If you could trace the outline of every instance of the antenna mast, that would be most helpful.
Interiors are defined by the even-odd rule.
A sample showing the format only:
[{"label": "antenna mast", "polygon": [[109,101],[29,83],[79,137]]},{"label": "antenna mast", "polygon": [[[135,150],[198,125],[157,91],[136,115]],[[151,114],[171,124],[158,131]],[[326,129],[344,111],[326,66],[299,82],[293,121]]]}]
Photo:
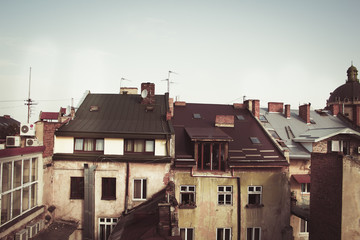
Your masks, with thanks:
[{"label": "antenna mast", "polygon": [[170,83],[174,83],[175,82],[171,82],[170,79],[170,75],[171,73],[176,74],[178,73],[172,71],[168,71],[168,78],[162,81],[167,81],[167,91],[169,94],[170,96]]},{"label": "antenna mast", "polygon": [[29,99],[25,100],[26,103],[24,104],[28,106],[28,110],[27,123],[29,123],[30,122],[31,108],[32,105],[36,105],[35,104],[31,98],[30,98],[31,82],[31,68],[30,66],[29,77],[29,83],[28,98]]}]

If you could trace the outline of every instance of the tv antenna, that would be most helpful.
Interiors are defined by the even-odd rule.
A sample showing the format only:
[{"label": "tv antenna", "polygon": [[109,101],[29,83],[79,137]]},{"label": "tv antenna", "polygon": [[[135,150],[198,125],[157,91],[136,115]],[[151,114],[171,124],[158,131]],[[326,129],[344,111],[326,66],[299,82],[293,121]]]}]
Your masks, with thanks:
[{"label": "tv antenna", "polygon": [[28,112],[27,123],[30,123],[30,117],[32,112],[30,111],[32,110],[31,107],[32,105],[36,105],[38,103],[36,103],[32,100],[30,96],[31,86],[31,68],[30,66],[29,77],[29,83],[28,98],[29,99],[25,100],[25,105],[29,106],[28,107]]},{"label": "tv antenna", "polygon": [[167,91],[169,94],[170,96],[170,83],[176,83],[171,81],[170,80],[170,74],[174,74],[178,75],[178,73],[172,71],[168,71],[168,78],[161,81],[167,81]]}]

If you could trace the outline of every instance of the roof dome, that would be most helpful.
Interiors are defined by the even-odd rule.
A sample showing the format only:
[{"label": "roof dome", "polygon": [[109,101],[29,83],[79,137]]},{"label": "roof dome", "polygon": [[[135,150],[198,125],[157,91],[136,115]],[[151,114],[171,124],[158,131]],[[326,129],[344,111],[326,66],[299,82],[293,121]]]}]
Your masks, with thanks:
[{"label": "roof dome", "polygon": [[359,101],[360,99],[360,86],[359,79],[357,79],[357,75],[358,71],[353,65],[348,68],[347,73],[348,78],[345,84],[342,85],[335,89],[335,90],[330,96],[328,102],[333,102],[346,101],[344,102],[351,101]]}]

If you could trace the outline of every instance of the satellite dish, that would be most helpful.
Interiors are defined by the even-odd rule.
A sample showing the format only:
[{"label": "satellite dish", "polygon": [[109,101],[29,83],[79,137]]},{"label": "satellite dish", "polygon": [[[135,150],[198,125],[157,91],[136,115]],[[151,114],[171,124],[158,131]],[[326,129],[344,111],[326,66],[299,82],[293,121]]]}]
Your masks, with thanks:
[{"label": "satellite dish", "polygon": [[143,91],[142,89],[141,96],[143,99],[147,97],[148,93],[148,92],[145,88]]}]

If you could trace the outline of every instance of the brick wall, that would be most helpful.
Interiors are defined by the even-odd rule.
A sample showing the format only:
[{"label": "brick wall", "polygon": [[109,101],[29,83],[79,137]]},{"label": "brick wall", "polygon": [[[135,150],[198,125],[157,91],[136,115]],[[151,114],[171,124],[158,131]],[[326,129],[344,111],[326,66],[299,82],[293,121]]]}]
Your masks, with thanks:
[{"label": "brick wall", "polygon": [[299,117],[308,124],[310,123],[310,104],[307,104],[299,106]]},{"label": "brick wall", "polygon": [[54,133],[56,129],[57,129],[65,123],[55,122],[42,122],[44,123],[43,134],[43,143],[45,147],[45,149],[43,155],[44,158],[49,157],[53,155],[54,143]]},{"label": "brick wall", "polygon": [[268,102],[268,112],[276,112],[283,113],[283,103],[277,102]]},{"label": "brick wall", "polygon": [[326,239],[329,240],[341,239],[341,226],[342,192],[342,155],[335,153],[324,154],[320,153],[312,153],[311,174],[311,194],[310,207],[311,211],[310,222],[310,240]]}]

